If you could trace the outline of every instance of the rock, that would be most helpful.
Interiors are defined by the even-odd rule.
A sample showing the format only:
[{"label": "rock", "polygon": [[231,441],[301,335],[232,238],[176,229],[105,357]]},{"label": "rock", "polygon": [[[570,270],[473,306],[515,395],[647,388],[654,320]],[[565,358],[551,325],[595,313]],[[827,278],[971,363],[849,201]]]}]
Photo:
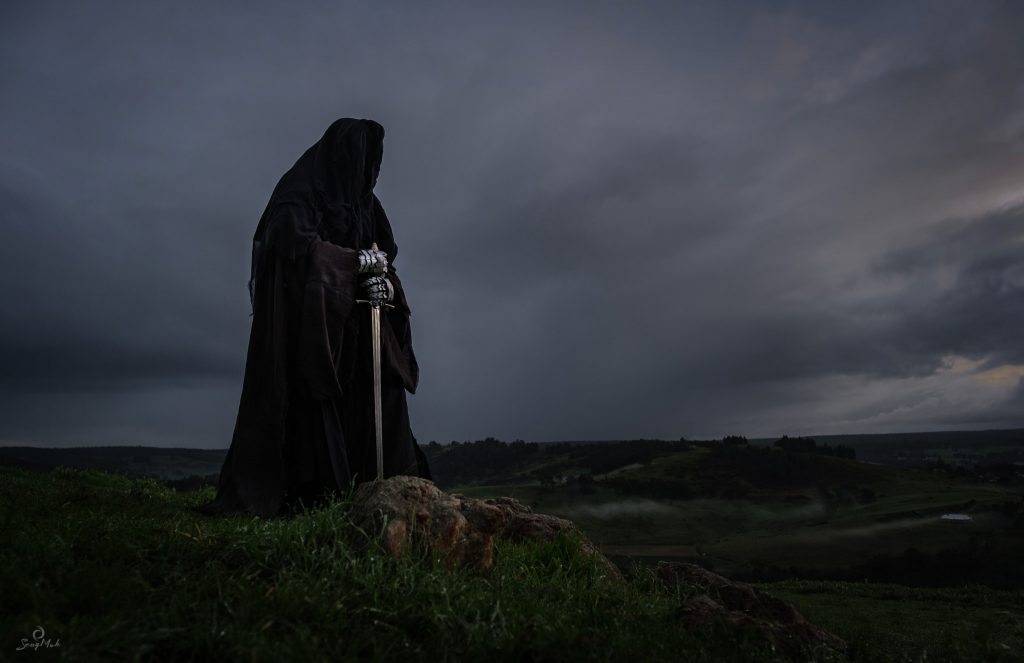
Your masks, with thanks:
[{"label": "rock", "polygon": [[526,541],[551,542],[561,533],[572,534],[578,542],[576,553],[596,560],[610,578],[621,580],[622,576],[618,568],[585,537],[571,521],[557,516],[533,513],[532,509],[509,497],[500,497],[483,500],[488,505],[501,509],[505,515],[505,525],[499,534],[500,538],[514,542]]},{"label": "rock", "polygon": [[[509,497],[480,500],[442,491],[431,481],[413,476],[396,476],[377,482],[363,483],[357,488],[350,513],[352,522],[396,558],[415,550],[440,557],[450,566],[461,566],[484,572],[492,570],[495,540],[551,542],[561,533],[571,534],[576,544],[576,553],[596,559],[610,579],[623,580],[620,571],[568,520],[552,515],[534,513],[531,508]],[[683,624],[690,628],[711,628],[723,626],[743,635],[765,641],[783,655],[795,660],[805,659],[808,650],[820,647],[841,651],[847,647],[842,640],[806,621],[793,606],[744,583],[733,582],[696,565],[676,562],[660,562],[655,571],[662,584],[684,597],[679,610]]]},{"label": "rock", "polygon": [[493,565],[493,544],[495,535],[503,528],[506,519],[503,510],[480,502],[446,494],[429,480],[408,476],[397,476],[380,481],[363,483],[357,488],[350,517],[353,523],[372,539],[376,539],[389,554],[397,558],[414,548],[439,555],[450,565],[464,565],[487,571]]},{"label": "rock", "polygon": [[430,480],[409,476],[395,476],[381,481],[363,483],[356,490],[350,516],[354,524],[379,542],[390,555],[398,557],[413,549],[441,556],[450,566],[459,565],[486,572],[492,568],[494,541],[499,538],[515,542],[525,541],[550,542],[561,532],[578,532],[578,553],[598,560],[610,577],[621,579],[618,569],[582,535],[572,522],[555,516],[533,513],[532,509],[509,497],[482,500],[443,492]]},{"label": "rock", "polygon": [[794,660],[805,660],[807,650],[823,647],[838,651],[846,650],[846,643],[834,635],[810,623],[790,604],[743,583],[734,582],[694,564],[675,562],[660,562],[656,569],[657,576],[668,588],[680,590],[686,597],[681,606],[681,613],[684,624],[696,627],[706,627],[721,625],[767,641],[780,653]]}]

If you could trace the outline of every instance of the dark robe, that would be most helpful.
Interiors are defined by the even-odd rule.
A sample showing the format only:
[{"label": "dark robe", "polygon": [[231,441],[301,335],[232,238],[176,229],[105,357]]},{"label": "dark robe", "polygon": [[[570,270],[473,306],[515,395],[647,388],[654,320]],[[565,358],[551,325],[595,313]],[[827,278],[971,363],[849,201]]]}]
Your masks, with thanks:
[{"label": "dark robe", "polygon": [[409,306],[394,266],[397,250],[389,221],[373,190],[381,164],[384,129],[374,121],[338,119],[278,182],[254,235],[250,292],[253,314],[241,399],[232,441],[221,471],[216,499],[201,509],[209,513],[246,512],[269,518],[314,501],[324,493],[346,494],[354,485],[377,477],[369,307],[355,302],[366,274],[358,274],[358,249],[369,249],[374,242],[389,258],[388,276],[395,289],[394,308],[381,310],[383,447],[384,477],[407,474],[431,479],[427,462],[410,429],[405,392],[415,393],[419,369],[412,349]]}]

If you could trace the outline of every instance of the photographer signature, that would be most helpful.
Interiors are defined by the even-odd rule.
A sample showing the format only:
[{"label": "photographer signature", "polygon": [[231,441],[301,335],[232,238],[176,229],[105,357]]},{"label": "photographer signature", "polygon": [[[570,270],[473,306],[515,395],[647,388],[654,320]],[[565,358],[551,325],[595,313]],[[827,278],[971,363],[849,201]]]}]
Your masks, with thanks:
[{"label": "photographer signature", "polygon": [[27,638],[22,638],[20,646],[16,648],[16,652],[26,649],[38,650],[40,648],[48,648],[61,647],[60,638],[45,638],[45,629],[41,626],[37,626],[32,633],[32,639],[31,643]]}]

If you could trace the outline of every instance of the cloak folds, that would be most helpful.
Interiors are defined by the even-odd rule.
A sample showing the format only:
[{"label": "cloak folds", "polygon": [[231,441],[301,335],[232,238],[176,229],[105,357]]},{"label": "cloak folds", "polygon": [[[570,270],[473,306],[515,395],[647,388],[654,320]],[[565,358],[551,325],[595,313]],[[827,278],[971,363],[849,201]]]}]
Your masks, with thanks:
[{"label": "cloak folds", "polygon": [[208,513],[247,512],[268,518],[279,514],[301,501],[308,504],[324,492],[347,493],[351,485],[376,478],[370,325],[368,307],[355,304],[360,282],[369,275],[358,275],[358,249],[368,249],[375,242],[389,257],[388,277],[395,289],[394,308],[381,310],[383,448],[385,477],[403,474],[431,478],[427,462],[411,431],[405,392],[414,393],[418,382],[418,367],[411,343],[410,311],[401,282],[392,265],[398,251],[387,216],[373,191],[382,158],[384,128],[374,121],[345,118],[332,123],[321,139],[306,151],[277,184],[254,235],[250,292],[253,314],[242,392],[233,437],[220,474],[216,499],[202,509]]}]

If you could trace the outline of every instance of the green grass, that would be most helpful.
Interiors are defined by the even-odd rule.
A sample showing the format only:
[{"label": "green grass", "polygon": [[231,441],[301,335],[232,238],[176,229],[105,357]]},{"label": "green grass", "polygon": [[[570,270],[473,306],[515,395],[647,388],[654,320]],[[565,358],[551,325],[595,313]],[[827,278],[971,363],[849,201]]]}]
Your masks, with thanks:
[{"label": "green grass", "polygon": [[[644,660],[771,660],[770,653],[727,636],[694,632],[678,626],[677,599],[657,589],[647,574],[623,585],[608,580],[597,565],[573,554],[571,542],[496,546],[496,571],[485,577],[446,568],[432,558],[411,557],[396,561],[374,551],[358,553],[361,535],[350,526],[344,500],[290,519],[208,518],[189,509],[211,497],[211,491],[180,495],[150,480],[133,480],[97,472],[64,470],[40,473],[0,468],[0,493],[5,509],[0,519],[5,541],[0,557],[0,593],[3,597],[0,658],[83,660],[443,660],[620,660],[634,655]],[[16,646],[39,625],[62,643],[59,649],[15,652]]]},{"label": "green grass", "polygon": [[[374,549],[359,553],[362,536],[349,524],[345,500],[289,519],[207,518],[190,509],[212,497],[211,490],[179,494],[151,480],[134,480],[92,471],[58,470],[44,474],[0,467],[1,526],[5,544],[0,551],[0,660],[253,660],[257,661],[400,660],[632,660],[746,661],[773,660],[771,653],[724,631],[700,632],[680,626],[677,597],[658,588],[649,572],[635,566],[626,584],[609,581],[595,564],[576,555],[568,538],[549,545],[498,543],[495,570],[486,577],[448,568],[428,556],[392,560]],[[931,661],[1011,660],[1021,652],[1024,593],[982,589],[924,590],[875,585],[788,582],[765,586],[773,593],[793,602],[814,622],[853,642],[854,660]],[[40,624],[61,647],[31,652],[14,650]]]},{"label": "green grass", "polygon": [[854,644],[849,655],[856,661],[939,661],[943,660],[1018,661],[1024,656],[1024,591],[1001,591],[979,586],[952,589],[910,588],[896,585],[799,581],[788,581],[761,585],[762,589],[792,603],[812,622],[846,638]]},{"label": "green grass", "polygon": [[[650,561],[664,557],[651,555],[652,546],[689,546],[701,551],[700,559],[727,575],[751,573],[768,565],[840,577],[850,568],[880,554],[899,556],[911,548],[927,553],[968,544],[974,539],[985,539],[1005,557],[1024,556],[1024,530],[1014,529],[991,509],[999,503],[1021,500],[1020,486],[986,483],[938,472],[858,464],[847,460],[824,457],[814,459],[821,467],[848,478],[855,475],[863,481],[857,487],[871,486],[877,496],[872,502],[827,504],[815,487],[757,490],[746,499],[701,498],[684,500],[653,500],[616,493],[597,480],[591,493],[584,495],[574,483],[563,486],[515,485],[459,487],[459,491],[479,498],[511,494],[539,511],[569,517],[595,543],[614,547],[617,561],[631,559]],[[712,455],[705,449],[699,448],[660,457],[642,467],[627,470],[617,475],[650,479],[669,476],[680,469],[699,467]],[[941,522],[939,515],[949,512],[967,512],[974,516],[973,523]],[[650,509],[614,510],[613,504],[651,505]]]}]

